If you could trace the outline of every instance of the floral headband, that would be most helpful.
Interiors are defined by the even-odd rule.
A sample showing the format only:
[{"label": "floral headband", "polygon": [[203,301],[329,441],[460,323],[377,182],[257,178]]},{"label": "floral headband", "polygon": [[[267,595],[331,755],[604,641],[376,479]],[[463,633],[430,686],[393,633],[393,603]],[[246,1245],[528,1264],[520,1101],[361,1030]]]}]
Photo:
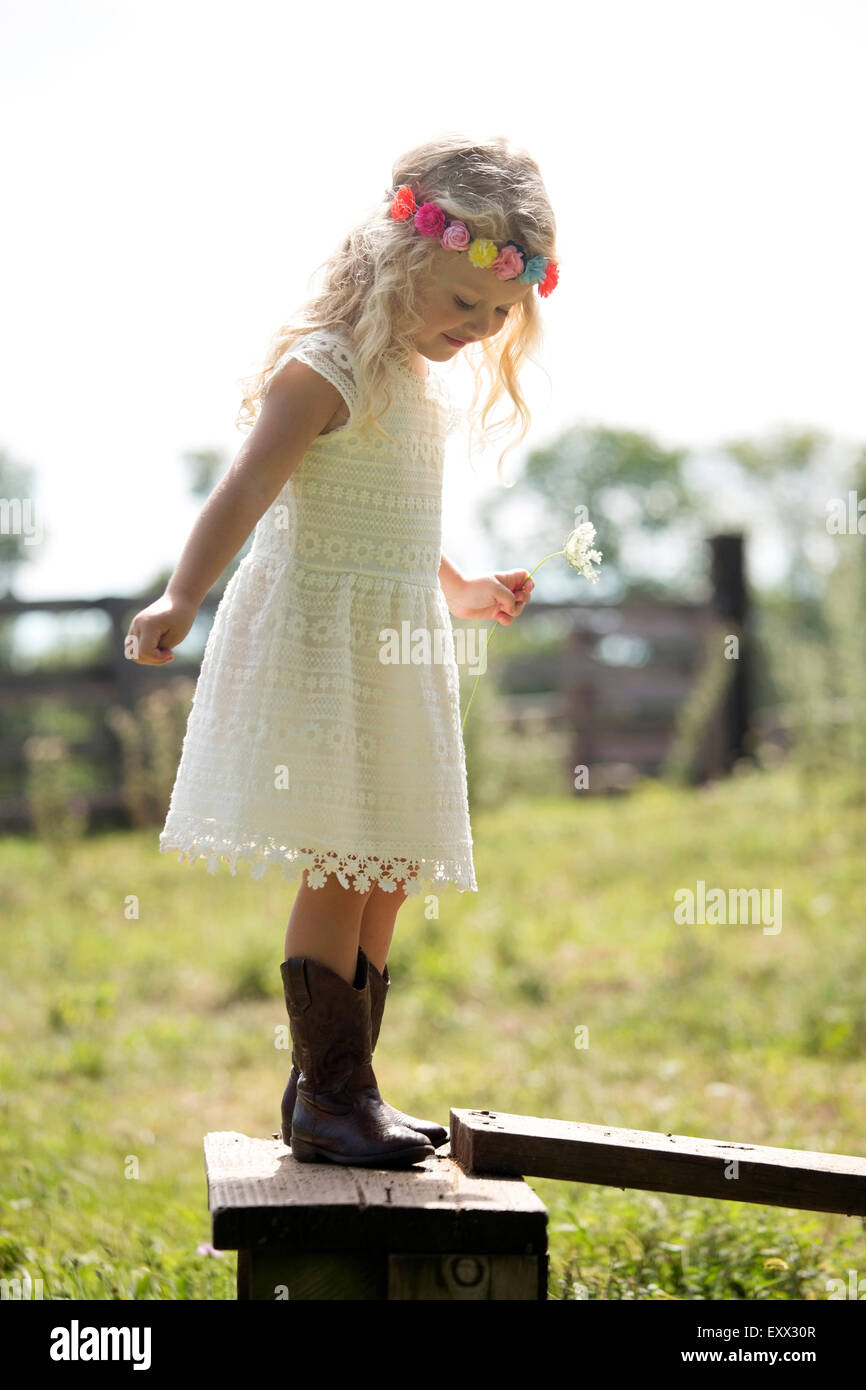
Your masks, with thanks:
[{"label": "floral headband", "polygon": [[391,198],[390,211],[394,220],[405,221],[411,217],[415,227],[421,235],[439,238],[441,246],[446,250],[466,251],[470,262],[480,268],[491,268],[502,281],[516,279],[523,284],[537,284],[540,297],[548,297],[559,281],[559,265],[541,255],[529,257],[519,244],[509,241],[499,248],[487,238],[473,238],[464,222],[450,217],[440,206],[432,202],[425,202],[417,206],[411,186],[403,184],[395,189],[386,189],[386,197]]}]

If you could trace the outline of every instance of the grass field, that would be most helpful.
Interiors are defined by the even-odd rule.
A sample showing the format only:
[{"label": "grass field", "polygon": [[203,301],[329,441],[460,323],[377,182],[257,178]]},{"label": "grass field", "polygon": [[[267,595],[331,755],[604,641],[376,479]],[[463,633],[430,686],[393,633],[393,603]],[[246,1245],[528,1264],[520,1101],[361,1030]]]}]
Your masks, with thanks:
[{"label": "grass field", "polygon": [[[866,906],[863,793],[855,787],[781,768],[694,791],[646,782],[625,799],[516,799],[473,815],[478,894],[441,893],[435,919],[415,897],[402,909],[389,963],[393,980],[375,1064],[382,1094],[402,1110],[447,1122],[450,1107],[479,1107],[745,1142],[863,1154],[866,1105]],[[229,1129],[266,1137],[276,1130],[289,1054],[275,1048],[275,1033],[286,1021],[279,974],[284,929],[294,892],[273,869],[259,882],[159,855],[155,830],[86,837],[61,864],[35,839],[2,841],[0,889],[6,920],[3,972],[0,1275],[42,1278],[45,1299],[233,1299],[235,1255],[200,1252],[210,1237],[201,1146],[205,1131]],[[826,1299],[828,1280],[866,1274],[866,1231],[858,1218],[528,1179],[550,1211],[551,1299]],[[677,925],[673,894],[703,879],[707,886],[782,889],[782,930],[768,935],[759,924]],[[589,1047],[574,1046],[578,1025],[589,1027]],[[138,918],[124,915],[129,894],[138,898]]]}]

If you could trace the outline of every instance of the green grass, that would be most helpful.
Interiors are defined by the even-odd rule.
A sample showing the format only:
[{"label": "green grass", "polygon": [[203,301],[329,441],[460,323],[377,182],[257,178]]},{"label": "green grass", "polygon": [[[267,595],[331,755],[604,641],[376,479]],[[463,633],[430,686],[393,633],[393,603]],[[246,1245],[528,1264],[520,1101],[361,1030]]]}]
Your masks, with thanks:
[{"label": "green grass", "polygon": [[[862,1153],[866,1089],[864,800],[855,785],[803,779],[786,767],[692,791],[643,782],[630,797],[515,799],[472,815],[479,894],[442,891],[432,920],[417,897],[402,909],[389,963],[393,980],[375,1065],[383,1096],[407,1112],[447,1121],[449,1108],[483,1108],[785,1147]],[[235,1258],[196,1253],[210,1237],[201,1144],[207,1130],[274,1133],[289,1059],[273,1042],[286,1019],[279,974],[283,936],[295,890],[273,871],[259,881],[159,854],[155,830],[86,838],[60,866],[40,842],[9,837],[1,846],[0,891],[7,919],[0,1083],[0,1276],[42,1278],[46,1299],[233,1299]],[[830,1279],[866,1271],[863,1222],[855,1218],[529,1178],[549,1210],[552,1299],[823,1299]],[[680,926],[673,921],[674,893],[702,879],[710,886],[783,889],[783,930],[770,936],[757,924]],[[589,1027],[589,1047],[574,1047],[575,1026]],[[138,898],[138,918],[124,915],[129,894]]]}]

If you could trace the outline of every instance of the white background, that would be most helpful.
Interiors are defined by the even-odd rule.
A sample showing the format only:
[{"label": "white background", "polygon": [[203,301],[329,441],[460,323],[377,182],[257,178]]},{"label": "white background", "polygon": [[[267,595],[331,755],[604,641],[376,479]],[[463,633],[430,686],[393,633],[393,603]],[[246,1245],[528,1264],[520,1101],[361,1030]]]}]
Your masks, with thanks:
[{"label": "white background", "polygon": [[[649,431],[665,444],[707,449],[730,433],[757,435],[780,424],[820,426],[850,441],[866,437],[863,355],[866,227],[863,159],[866,8],[854,0],[615,0],[536,8],[498,0],[496,5],[212,3],[3,0],[0,40],[3,200],[0,448],[38,469],[37,504],[46,534],[37,561],[19,570],[14,589],[23,598],[130,593],[177,560],[199,505],[188,498],[183,451],[214,446],[234,456],[244,437],[235,427],[240,378],[255,368],[274,330],[305,298],[315,269],[389,182],[395,156],[444,128],[499,132],[526,146],[540,164],[557,217],[562,279],[543,307],[547,330],[540,363],[524,376],[534,422],[525,443],[505,459],[506,478],[513,481],[527,452],[576,422]],[[489,554],[477,529],[477,511],[497,489],[495,450],[473,468],[449,447],[444,529],[446,553],[467,572],[539,559]]]}]

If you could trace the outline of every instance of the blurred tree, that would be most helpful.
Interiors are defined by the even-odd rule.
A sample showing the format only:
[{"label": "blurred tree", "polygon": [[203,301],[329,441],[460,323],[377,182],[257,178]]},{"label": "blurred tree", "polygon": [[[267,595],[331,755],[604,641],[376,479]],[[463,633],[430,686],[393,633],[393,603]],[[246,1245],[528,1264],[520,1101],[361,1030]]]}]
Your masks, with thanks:
[{"label": "blurred tree", "polygon": [[215,449],[203,449],[195,451],[187,451],[183,456],[190,478],[190,491],[193,496],[207,499],[226,469],[226,455],[224,451]]},{"label": "blurred tree", "polygon": [[[582,505],[596,529],[596,545],[603,555],[598,584],[592,588],[592,597],[609,603],[637,593],[661,596],[680,595],[699,584],[705,560],[700,548],[703,537],[693,510],[693,495],[685,473],[687,450],[664,448],[647,435],[600,426],[575,426],[549,446],[529,453],[520,482],[506,492],[495,494],[481,520],[490,537],[517,532],[528,565],[561,544],[575,525],[575,508]],[[675,532],[679,538],[681,559],[665,576],[659,573],[643,543],[658,537],[667,542]],[[574,597],[573,577],[550,565],[538,578],[551,598]]]},{"label": "blurred tree", "polygon": [[[192,495],[197,498],[207,499],[230,465],[225,451],[214,449],[203,449],[195,451],[187,451],[183,456],[188,472],[190,480],[189,488]],[[214,585],[215,592],[221,594],[252,545],[252,532]],[[170,572],[163,582],[167,582]]]},{"label": "blurred tree", "polygon": [[36,472],[31,466],[18,463],[4,450],[0,448],[0,595],[11,595],[14,573],[22,564],[35,559],[38,547],[27,541],[27,526],[35,527],[35,535],[42,531],[34,497]]},{"label": "blurred tree", "polygon": [[753,529],[763,526],[771,516],[782,541],[785,560],[779,588],[796,600],[811,604],[818,600],[823,584],[811,561],[818,556],[813,544],[815,529],[826,532],[826,509],[822,506],[834,485],[842,486],[841,472],[834,478],[831,457],[832,439],[825,431],[811,429],[802,431],[782,430],[768,439],[759,441],[736,437],[720,444],[721,451],[738,466],[742,482],[760,509],[757,513],[749,506]]},{"label": "blurred tree", "polygon": [[[549,553],[575,525],[574,509],[582,505],[597,531],[596,543],[604,558],[590,598],[607,602],[641,596],[699,601],[708,597],[706,537],[716,532],[740,531],[745,535],[747,555],[772,540],[782,563],[778,581],[767,586],[780,602],[786,594],[807,622],[817,624],[824,578],[832,565],[834,548],[825,523],[829,497],[840,495],[864,473],[863,452],[855,460],[824,431],[785,429],[760,440],[736,438],[707,450],[665,447],[648,434],[596,426],[575,426],[546,447],[530,451],[518,483],[488,500],[480,523],[491,538],[519,537],[521,552],[530,558]],[[574,590],[567,574],[551,565],[539,574],[539,587],[550,598],[572,598]]]},{"label": "blurred tree", "polygon": [[[205,502],[227,470],[228,458],[225,451],[212,448],[186,451],[182,456],[189,478],[189,491],[192,496]],[[252,534],[231,561],[214,585],[214,592],[220,595],[251,546]],[[159,571],[149,583],[143,587],[142,593],[162,592],[168,582],[174,569],[173,565]]]},{"label": "blurred tree", "polygon": [[[12,597],[12,581],[20,565],[36,560],[39,545],[27,540],[28,536],[44,537],[44,528],[41,515],[34,496],[36,475],[33,467],[19,463],[6,451],[0,448],[0,597]],[[1,619],[0,624],[0,667],[8,668],[12,660],[14,619]]]}]

